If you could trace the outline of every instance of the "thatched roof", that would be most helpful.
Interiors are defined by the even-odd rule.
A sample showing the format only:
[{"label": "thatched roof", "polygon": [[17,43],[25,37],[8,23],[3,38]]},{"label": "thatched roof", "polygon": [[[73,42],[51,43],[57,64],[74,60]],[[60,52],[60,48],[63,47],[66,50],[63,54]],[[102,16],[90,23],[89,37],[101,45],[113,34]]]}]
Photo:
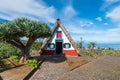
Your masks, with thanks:
[{"label": "thatched roof", "polygon": [[42,49],[43,51],[44,49],[47,45],[50,40],[50,39],[53,35],[54,33],[55,35],[56,30],[60,27],[63,31],[70,42],[72,44],[73,48],[75,48],[78,54],[79,52],[79,51],[75,43],[71,37],[66,29],[61,22],[60,19],[57,19],[54,26],[52,30],[53,34],[45,40],[45,41],[41,47],[40,51],[40,55],[42,53]]}]

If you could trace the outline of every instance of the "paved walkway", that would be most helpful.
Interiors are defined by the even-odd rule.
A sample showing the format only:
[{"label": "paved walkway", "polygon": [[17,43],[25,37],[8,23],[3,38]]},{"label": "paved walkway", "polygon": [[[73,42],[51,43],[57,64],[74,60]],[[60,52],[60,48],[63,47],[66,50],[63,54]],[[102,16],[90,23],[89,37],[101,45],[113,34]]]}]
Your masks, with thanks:
[{"label": "paved walkway", "polygon": [[89,59],[86,57],[82,58],[84,57],[68,57],[60,56],[62,57],[58,56],[59,57],[56,56],[54,57],[46,57],[45,61],[44,62],[40,67],[40,69],[32,76],[30,80],[57,80],[58,79],[66,73],[84,64],[88,63],[88,59],[90,61],[91,60],[89,57]]},{"label": "paved walkway", "polygon": [[[42,64],[41,69],[36,72],[37,73],[32,76],[34,77],[31,77],[31,80],[120,80],[120,57],[119,57],[104,56],[100,57],[80,67],[78,67],[72,70],[70,70],[68,65],[65,64],[65,62],[55,63],[49,62],[47,61]],[[75,57],[71,59],[77,60],[86,59],[82,57],[80,58]],[[70,57],[69,59],[71,60]],[[66,59],[68,59],[67,57]]]},{"label": "paved walkway", "polygon": [[114,57],[106,56],[102,56],[104,57],[99,57],[99,58],[93,61],[78,68],[70,72],[65,74],[66,75],[60,76],[62,77],[58,79],[61,80],[120,80],[120,57]]}]

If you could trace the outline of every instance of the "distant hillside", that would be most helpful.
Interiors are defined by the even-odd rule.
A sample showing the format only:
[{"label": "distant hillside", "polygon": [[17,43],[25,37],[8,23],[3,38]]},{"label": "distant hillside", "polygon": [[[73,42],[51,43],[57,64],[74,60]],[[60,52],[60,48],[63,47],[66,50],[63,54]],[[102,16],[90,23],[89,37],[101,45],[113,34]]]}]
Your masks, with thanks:
[{"label": "distant hillside", "polygon": [[4,19],[0,18],[0,22],[11,22],[8,20]]}]

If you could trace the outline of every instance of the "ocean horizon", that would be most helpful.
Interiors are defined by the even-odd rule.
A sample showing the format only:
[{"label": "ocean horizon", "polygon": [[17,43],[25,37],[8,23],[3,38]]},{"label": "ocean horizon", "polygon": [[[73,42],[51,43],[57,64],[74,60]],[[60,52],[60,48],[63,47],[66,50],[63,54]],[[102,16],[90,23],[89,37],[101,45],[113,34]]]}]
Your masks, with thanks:
[{"label": "ocean horizon", "polygon": [[[119,49],[120,51],[120,43],[96,43],[96,47],[104,48],[108,48]],[[84,47],[88,46],[88,43],[84,43],[83,46],[86,46]]]}]

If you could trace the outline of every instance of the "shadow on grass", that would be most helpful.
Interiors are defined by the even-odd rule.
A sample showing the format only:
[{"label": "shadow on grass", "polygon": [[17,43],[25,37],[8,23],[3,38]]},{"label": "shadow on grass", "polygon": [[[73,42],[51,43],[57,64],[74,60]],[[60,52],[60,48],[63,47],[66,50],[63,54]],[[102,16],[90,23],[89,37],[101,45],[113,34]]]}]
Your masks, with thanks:
[{"label": "shadow on grass", "polygon": [[[0,72],[1,72],[15,68],[17,68],[23,66],[25,64],[17,65],[13,63],[13,62],[8,59],[3,59],[5,60],[0,60]],[[8,63],[9,63],[9,64],[8,65]]]}]

